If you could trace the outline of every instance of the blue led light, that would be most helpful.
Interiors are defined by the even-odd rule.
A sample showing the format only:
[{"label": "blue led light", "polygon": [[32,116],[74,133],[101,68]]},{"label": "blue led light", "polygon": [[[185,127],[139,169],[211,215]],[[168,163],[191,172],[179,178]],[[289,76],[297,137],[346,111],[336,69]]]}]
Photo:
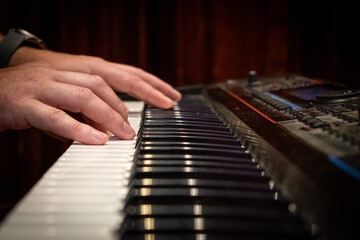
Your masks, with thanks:
[{"label": "blue led light", "polygon": [[348,174],[355,178],[356,180],[360,182],[360,171],[356,169],[344,162],[340,159],[334,156],[329,156],[328,159],[329,161],[339,168],[344,171]]},{"label": "blue led light", "polygon": [[300,108],[301,108],[301,107],[286,100],[278,96],[268,92],[264,92],[265,95],[272,97],[272,98],[282,102],[283,103],[284,103],[290,106],[292,109],[296,110]]}]

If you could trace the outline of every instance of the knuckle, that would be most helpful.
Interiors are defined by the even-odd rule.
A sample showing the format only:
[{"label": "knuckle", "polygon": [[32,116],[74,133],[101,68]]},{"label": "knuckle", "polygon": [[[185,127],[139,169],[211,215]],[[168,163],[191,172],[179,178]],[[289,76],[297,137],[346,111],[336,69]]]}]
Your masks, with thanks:
[{"label": "knuckle", "polygon": [[58,123],[63,121],[65,117],[65,113],[63,111],[56,109],[58,110],[53,110],[53,111],[49,113],[48,118],[51,124],[57,125]]},{"label": "knuckle", "polygon": [[94,87],[98,89],[99,88],[105,88],[107,85],[105,81],[104,82],[103,78],[97,75],[90,75],[91,81],[93,83]]},{"label": "knuckle", "polygon": [[92,62],[96,64],[105,62],[105,60],[103,58],[99,57],[91,57],[91,60],[94,61]]},{"label": "knuckle", "polygon": [[95,95],[94,94],[90,89],[86,88],[78,88],[76,93],[79,98],[84,100],[87,101],[92,101],[90,100],[94,99]]},{"label": "knuckle", "polygon": [[120,112],[123,113],[127,113],[128,111],[128,109],[124,103],[120,102],[119,107],[120,105],[119,109],[120,107]]},{"label": "knuckle", "polygon": [[83,131],[84,127],[82,123],[81,122],[77,122],[76,120],[76,122],[72,124],[71,129],[72,133],[77,134],[81,133]]},{"label": "knuckle", "polygon": [[105,61],[105,60],[99,57],[91,56],[82,55],[81,57],[80,55],[81,61],[81,62],[86,64],[88,68],[90,74],[96,74],[97,70],[100,64],[101,66]]},{"label": "knuckle", "polygon": [[86,61],[90,63],[96,64],[97,63],[104,62],[105,60],[103,58],[95,56],[82,55],[79,57],[82,57],[84,61]]}]

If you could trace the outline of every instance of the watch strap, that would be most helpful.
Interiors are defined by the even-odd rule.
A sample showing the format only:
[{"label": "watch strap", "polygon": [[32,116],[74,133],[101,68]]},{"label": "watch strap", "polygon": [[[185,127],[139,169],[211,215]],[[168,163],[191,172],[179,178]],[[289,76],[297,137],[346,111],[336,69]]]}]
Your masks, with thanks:
[{"label": "watch strap", "polygon": [[39,48],[46,48],[46,46],[41,39],[38,38],[30,33],[27,32],[23,30],[19,30],[22,32],[18,32],[20,31],[16,29],[11,29],[4,37],[2,41],[0,43],[0,68],[2,68],[7,67],[12,56],[18,48],[24,45],[26,45]]}]

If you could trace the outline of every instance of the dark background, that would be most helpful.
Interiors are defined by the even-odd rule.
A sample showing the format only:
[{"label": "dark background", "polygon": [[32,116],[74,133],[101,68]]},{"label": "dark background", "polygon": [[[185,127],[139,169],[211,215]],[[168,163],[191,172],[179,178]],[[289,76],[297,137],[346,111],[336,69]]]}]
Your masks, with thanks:
[{"label": "dark background", "polygon": [[[284,73],[290,72],[355,86],[359,86],[360,60],[359,15],[355,6],[348,1],[260,0],[125,0],[120,1],[100,0],[62,1],[18,0],[0,1],[0,31],[4,34],[11,28],[16,27],[25,29],[42,38],[52,50],[78,54],[84,54],[98,56],[109,60],[138,66],[158,76],[175,86],[209,83],[223,81],[229,78],[245,77],[250,70],[255,70],[261,75]],[[67,147],[69,143],[63,143],[51,138],[36,130],[31,129],[23,131],[8,131],[0,133],[0,218],[20,199]]]}]

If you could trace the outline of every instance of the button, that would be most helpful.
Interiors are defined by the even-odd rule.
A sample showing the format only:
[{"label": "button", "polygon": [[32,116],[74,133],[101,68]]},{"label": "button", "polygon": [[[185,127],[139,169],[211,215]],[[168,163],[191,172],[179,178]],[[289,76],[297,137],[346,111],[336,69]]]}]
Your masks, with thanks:
[{"label": "button", "polygon": [[308,125],[312,128],[317,128],[324,127],[328,127],[330,126],[329,123],[324,122],[324,121],[319,120],[314,122],[313,122],[310,124]]}]

